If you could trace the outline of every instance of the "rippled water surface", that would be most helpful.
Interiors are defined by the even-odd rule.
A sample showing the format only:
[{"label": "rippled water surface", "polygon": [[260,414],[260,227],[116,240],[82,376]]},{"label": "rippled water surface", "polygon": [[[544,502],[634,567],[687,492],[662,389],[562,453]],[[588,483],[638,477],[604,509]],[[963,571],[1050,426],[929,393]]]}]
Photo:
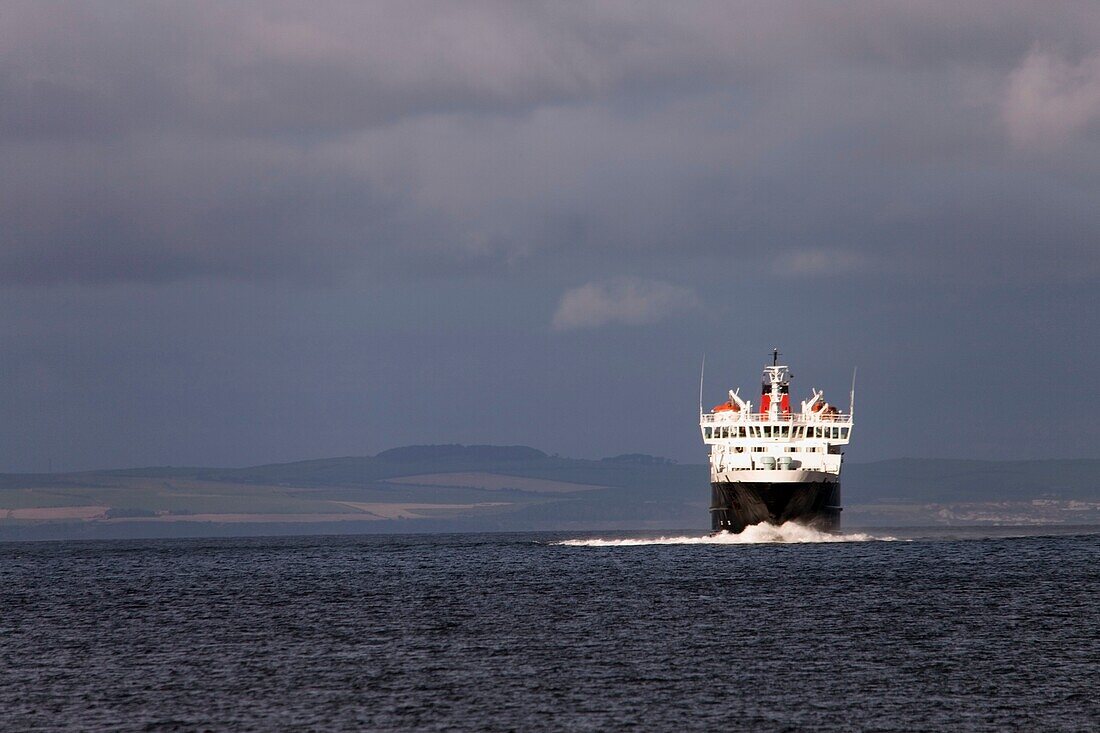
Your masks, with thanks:
[{"label": "rippled water surface", "polygon": [[949,729],[1100,730],[1100,536],[1086,533],[1045,536],[1028,537],[848,535],[846,542],[821,542],[771,534],[755,542],[699,542],[698,536],[662,535],[476,535],[0,544],[0,713],[3,730],[265,730],[414,728],[428,730],[646,729],[877,730]]}]

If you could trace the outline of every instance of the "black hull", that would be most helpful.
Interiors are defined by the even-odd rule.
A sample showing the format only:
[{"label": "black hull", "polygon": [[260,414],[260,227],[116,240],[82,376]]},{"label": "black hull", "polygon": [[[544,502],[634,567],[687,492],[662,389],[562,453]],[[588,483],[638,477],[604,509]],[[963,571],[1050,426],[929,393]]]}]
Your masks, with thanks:
[{"label": "black hull", "polygon": [[835,531],[840,529],[840,482],[799,483],[739,482],[713,482],[712,487],[711,515],[713,531],[726,531],[736,533],[751,525],[765,522],[777,525],[792,521],[826,531]]}]

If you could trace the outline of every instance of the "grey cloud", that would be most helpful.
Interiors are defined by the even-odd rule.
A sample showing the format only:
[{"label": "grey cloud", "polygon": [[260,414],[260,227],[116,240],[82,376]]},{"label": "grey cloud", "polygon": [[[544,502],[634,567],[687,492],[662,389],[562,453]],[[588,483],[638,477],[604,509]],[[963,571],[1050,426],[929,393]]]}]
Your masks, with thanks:
[{"label": "grey cloud", "polygon": [[1089,56],[1073,64],[1053,53],[1036,49],[1011,74],[1009,87],[1004,104],[1004,115],[1009,134],[1014,142],[1021,146],[1043,148],[1060,146],[1069,142],[1078,134],[1100,127],[1100,53]]},{"label": "grey cloud", "polygon": [[788,274],[800,277],[821,277],[856,272],[868,266],[866,260],[860,255],[842,249],[806,249],[789,252],[773,263],[773,270],[778,274]]},{"label": "grey cloud", "polygon": [[[604,277],[630,256],[641,270],[693,262],[768,268],[777,256],[823,276],[899,268],[948,277],[961,242],[974,262],[991,263],[1009,279],[1036,276],[1029,236],[1055,232],[1043,245],[1095,273],[1099,257],[1083,241],[1095,218],[1088,210],[1062,211],[1052,200],[1086,200],[1097,194],[1094,81],[1100,11],[1086,5],[1056,10],[1027,3],[884,5],[858,2],[811,7],[798,3],[601,4],[419,3],[33,3],[10,3],[0,35],[0,164],[4,169],[0,265],[5,283],[160,281],[198,277],[333,279],[355,272],[511,271],[586,258]],[[1074,136],[1073,157],[1030,143]],[[1039,258],[1041,277],[1060,273]]]},{"label": "grey cloud", "polygon": [[0,279],[8,284],[125,281],[168,281],[188,277],[216,275],[247,279],[260,278],[329,279],[333,274],[408,235],[399,227],[400,205],[372,191],[366,182],[343,175],[339,170],[314,168],[282,150],[273,151],[262,146],[166,145],[160,142],[121,150],[84,145],[42,152],[37,146],[7,148],[6,174],[0,184],[0,216],[6,225],[0,233]]},{"label": "grey cloud", "polygon": [[670,94],[736,86],[763,91],[819,68],[864,67],[910,73],[972,65],[1001,69],[1016,62],[1042,34],[1089,40],[1100,27],[1096,12],[1052,13],[1028,4],[983,3],[957,9],[940,3],[915,3],[891,9],[876,3],[851,2],[814,8],[795,3],[701,3],[673,6],[662,3],[610,3],[598,5],[417,2],[386,4],[342,2],[242,2],[230,4],[202,1],[184,4],[110,2],[66,3],[28,2],[10,4],[0,40],[6,108],[3,119],[8,134],[55,135],[121,133],[137,129],[178,129],[237,134],[326,134],[387,124],[409,115],[529,109],[549,104],[607,99],[617,95]]},{"label": "grey cloud", "polygon": [[552,320],[553,329],[561,331],[604,327],[612,324],[634,326],[657,323],[671,316],[692,310],[700,305],[697,297],[690,289],[665,282],[625,277],[602,282],[592,282],[569,290],[563,294]]},{"label": "grey cloud", "polygon": [[320,135],[379,126],[410,116],[445,112],[508,111],[604,95],[613,89],[692,81],[717,54],[701,49],[699,32],[663,12],[642,23],[629,13],[492,3],[406,3],[396,4],[251,2],[174,5],[139,3],[50,4],[14,3],[3,36],[3,90],[9,102],[0,120],[7,135],[44,136],[117,136],[146,129],[187,130],[239,135]]}]

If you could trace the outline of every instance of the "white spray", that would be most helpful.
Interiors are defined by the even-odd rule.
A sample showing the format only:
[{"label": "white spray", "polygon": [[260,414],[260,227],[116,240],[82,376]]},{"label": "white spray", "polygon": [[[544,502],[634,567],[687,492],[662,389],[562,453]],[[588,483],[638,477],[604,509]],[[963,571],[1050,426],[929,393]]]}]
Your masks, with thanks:
[{"label": "white spray", "polygon": [[895,541],[894,537],[878,536],[862,533],[833,533],[823,532],[791,521],[779,526],[763,523],[751,526],[736,534],[721,532],[713,535],[622,539],[574,539],[562,541],[554,544],[568,546],[591,547],[614,547],[660,545],[724,545],[778,543],[822,543],[884,541]]}]

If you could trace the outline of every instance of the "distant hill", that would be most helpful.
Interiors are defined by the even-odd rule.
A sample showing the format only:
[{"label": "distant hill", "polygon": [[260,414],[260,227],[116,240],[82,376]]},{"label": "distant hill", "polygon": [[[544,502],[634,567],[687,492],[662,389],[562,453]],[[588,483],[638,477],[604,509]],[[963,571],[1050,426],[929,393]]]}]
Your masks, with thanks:
[{"label": "distant hill", "polygon": [[667,458],[645,454],[637,453],[631,453],[629,454],[623,454],[612,457],[603,458],[602,461],[607,462],[624,464],[653,465],[671,465],[677,462]]},{"label": "distant hill", "polygon": [[[425,445],[392,449],[373,456],[333,458],[239,468],[155,467],[57,474],[0,474],[0,539],[298,533],[637,528],[708,528],[709,492],[707,467],[643,454],[626,454],[598,460],[564,459],[527,446]],[[843,486],[845,526],[956,523],[1100,522],[1100,460],[991,462],[964,460],[902,459],[845,466]]]},{"label": "distant hill", "polygon": [[449,460],[482,461],[501,463],[538,460],[547,458],[546,454],[536,449],[525,446],[505,446],[449,444],[445,445],[420,445],[395,448],[381,452],[376,456],[376,460],[392,463],[413,463],[445,461]]}]

